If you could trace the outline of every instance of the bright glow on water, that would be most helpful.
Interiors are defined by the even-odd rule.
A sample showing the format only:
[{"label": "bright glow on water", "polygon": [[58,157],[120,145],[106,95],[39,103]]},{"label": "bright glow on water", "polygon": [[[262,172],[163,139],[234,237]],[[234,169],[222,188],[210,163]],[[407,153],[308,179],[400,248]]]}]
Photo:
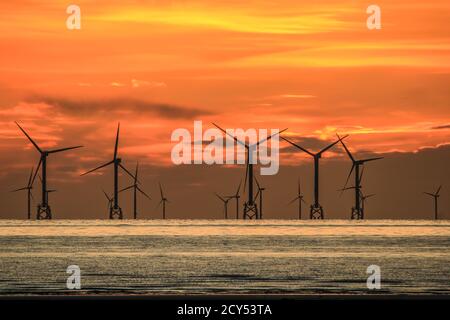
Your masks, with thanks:
[{"label": "bright glow on water", "polygon": [[[174,293],[281,293],[304,294],[337,293],[450,293],[450,221],[373,220],[359,221],[335,220],[314,221],[278,220],[246,221],[238,220],[128,220],[118,221],[96,220],[64,220],[44,221],[0,220],[0,294],[74,293],[147,294]],[[380,265],[382,274],[382,290],[375,292],[366,289],[366,268],[372,264]],[[66,289],[66,267],[73,264],[79,265],[82,273],[82,290],[73,292]]]}]

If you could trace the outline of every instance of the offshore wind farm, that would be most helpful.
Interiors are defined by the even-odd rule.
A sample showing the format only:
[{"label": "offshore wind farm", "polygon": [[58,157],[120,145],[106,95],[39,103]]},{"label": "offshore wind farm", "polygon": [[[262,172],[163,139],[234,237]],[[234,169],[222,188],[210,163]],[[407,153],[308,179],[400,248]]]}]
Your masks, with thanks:
[{"label": "offshore wind farm", "polygon": [[0,74],[0,299],[7,295],[260,295],[450,295],[450,89],[450,59],[447,4],[444,0],[382,2],[368,6],[357,2],[285,0],[274,1],[88,1],[67,5],[57,1],[1,1],[0,16],[2,22]]}]

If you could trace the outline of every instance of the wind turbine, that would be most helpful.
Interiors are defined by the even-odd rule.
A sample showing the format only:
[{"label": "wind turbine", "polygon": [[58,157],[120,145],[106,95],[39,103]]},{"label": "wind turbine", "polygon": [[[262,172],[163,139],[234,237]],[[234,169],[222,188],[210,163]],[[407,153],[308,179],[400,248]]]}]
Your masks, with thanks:
[{"label": "wind turbine", "polygon": [[42,150],[38,145],[26,132],[16,121],[15,123],[19,128],[25,135],[37,150],[40,154],[40,160],[32,180],[33,182],[38,172],[40,167],[42,166],[42,203],[38,204],[36,220],[44,219],[52,219],[51,207],[48,202],[47,191],[47,157],[51,154],[79,148],[83,146],[77,146],[58,149],[50,150]]},{"label": "wind turbine", "polygon": [[370,194],[365,196],[361,191],[361,206],[363,215],[362,217],[364,220],[365,216],[365,201],[369,198],[375,196],[375,194]]},{"label": "wind turbine", "polygon": [[335,145],[341,140],[346,138],[347,136],[343,137],[324,148],[320,151],[316,153],[313,153],[302,147],[294,143],[283,137],[280,138],[301,150],[314,158],[314,203],[310,207],[310,219],[324,219],[324,212],[322,207],[319,202],[319,161],[321,158],[323,153],[325,152]]},{"label": "wind turbine", "polygon": [[255,176],[255,181],[257,185],[258,190],[256,196],[255,195],[255,200],[259,197],[260,206],[259,213],[259,219],[262,219],[263,217],[263,193],[265,189],[264,187],[261,187],[258,181]]},{"label": "wind turbine", "polygon": [[13,190],[10,192],[16,192],[20,191],[27,190],[27,218],[30,219],[31,219],[31,200],[33,197],[32,192],[34,181],[33,177],[34,167],[32,167],[31,170],[27,185],[25,187]]},{"label": "wind turbine", "polygon": [[353,170],[355,170],[354,176],[355,178],[354,186],[355,192],[355,204],[353,208],[352,206],[351,213],[351,219],[364,219],[364,213],[363,209],[361,205],[361,181],[363,172],[360,173],[360,167],[364,165],[364,163],[381,159],[384,157],[379,157],[364,159],[356,160],[338,134],[337,135],[347,154],[352,162],[352,166],[343,189],[345,189]]},{"label": "wind turbine", "polygon": [[433,197],[434,198],[434,202],[435,220],[439,219],[438,218],[438,199],[440,195],[439,193],[440,191],[442,186],[439,186],[439,187],[435,193],[431,193],[425,192],[423,193]]},{"label": "wind turbine", "polygon": [[119,183],[118,179],[119,167],[123,169],[128,175],[134,179],[134,177],[121,163],[122,159],[117,157],[119,138],[120,124],[119,122],[117,129],[114,152],[112,160],[95,168],[84,173],[80,176],[83,176],[102,168],[112,164],[114,165],[114,188],[113,205],[110,210],[110,219],[114,219],[116,217],[119,219],[123,219],[123,213],[121,208],[119,205],[119,199],[118,194],[119,192],[118,187]]},{"label": "wind turbine", "polygon": [[228,219],[228,202],[233,198],[229,197],[224,198],[219,195],[216,193],[215,192],[216,197],[220,199],[224,204],[224,215],[225,219]]},{"label": "wind turbine", "polygon": [[295,198],[288,203],[289,204],[291,204],[297,200],[298,200],[298,219],[301,220],[302,218],[302,202],[306,204],[304,197],[301,192],[300,179],[298,181],[298,192],[296,198]]},{"label": "wind turbine", "polygon": [[113,198],[110,198],[107,193],[103,190],[102,190],[104,194],[108,201],[108,207],[107,205],[108,211],[110,211],[113,206]]},{"label": "wind turbine", "polygon": [[137,193],[138,191],[150,200],[151,200],[150,196],[147,195],[138,185],[138,171],[139,163],[137,163],[136,166],[133,184],[127,187],[120,190],[119,192],[120,192],[133,188],[133,205],[134,219],[137,219]]},{"label": "wind turbine", "polygon": [[280,131],[268,137],[262,139],[256,143],[251,145],[247,144],[245,141],[241,141],[237,138],[226,131],[214,123],[213,124],[213,125],[230,137],[238,143],[245,147],[246,151],[246,173],[244,183],[244,191],[246,186],[248,178],[248,200],[244,203],[244,207],[243,218],[245,219],[247,218],[252,219],[254,216],[257,220],[259,218],[258,209],[257,205],[254,200],[255,200],[253,192],[254,188],[253,187],[254,176],[253,167],[253,154],[256,150],[259,145],[269,140],[273,137],[283,132],[288,129]]},{"label": "wind turbine", "polygon": [[232,199],[236,199],[236,219],[239,219],[239,200],[240,196],[239,193],[242,181],[243,180],[241,180],[238,186],[237,190],[235,194],[227,197],[227,198]]},{"label": "wind turbine", "polygon": [[161,204],[162,202],[162,207],[163,219],[166,219],[166,210],[165,212],[166,206],[166,202],[171,202],[164,196],[162,186],[160,182],[159,184],[161,199],[161,201],[159,203],[157,207],[158,208]]}]

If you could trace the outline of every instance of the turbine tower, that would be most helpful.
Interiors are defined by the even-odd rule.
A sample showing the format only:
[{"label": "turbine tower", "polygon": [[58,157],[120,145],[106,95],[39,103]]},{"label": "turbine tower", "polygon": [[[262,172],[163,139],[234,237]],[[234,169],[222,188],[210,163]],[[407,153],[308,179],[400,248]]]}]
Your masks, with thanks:
[{"label": "turbine tower", "polygon": [[341,140],[346,138],[348,136],[345,136],[329,145],[317,153],[313,153],[283,137],[280,138],[313,157],[314,161],[314,203],[310,207],[310,219],[324,219],[324,212],[322,207],[319,202],[319,161],[321,158],[323,153],[325,152],[335,145]]},{"label": "turbine tower", "polygon": [[163,219],[166,219],[166,203],[170,202],[164,195],[161,183],[159,183],[160,192],[161,198],[161,200],[157,206],[157,208],[162,204],[162,209]]},{"label": "turbine tower", "polygon": [[136,166],[133,184],[127,187],[120,190],[119,192],[122,192],[129,189],[133,189],[133,213],[134,219],[137,219],[137,193],[138,191],[143,195],[150,200],[151,200],[150,196],[145,193],[138,185],[138,171],[139,163],[137,163]]},{"label": "turbine tower", "polygon": [[228,202],[233,198],[229,197],[224,198],[219,195],[216,193],[215,192],[216,197],[220,199],[224,204],[224,218],[227,219],[228,219]]},{"label": "turbine tower", "polygon": [[83,176],[93,172],[104,167],[108,166],[112,164],[114,165],[114,186],[113,205],[110,210],[110,214],[109,218],[112,219],[118,218],[119,219],[123,219],[123,213],[121,208],[119,205],[119,199],[118,195],[119,191],[118,187],[119,183],[119,179],[118,175],[119,171],[119,167],[123,169],[128,175],[134,179],[134,177],[121,163],[122,159],[117,156],[118,152],[119,134],[120,128],[120,124],[119,122],[117,129],[113,159],[106,163],[84,173],[80,176]]},{"label": "turbine tower", "polygon": [[302,202],[306,204],[304,197],[301,192],[300,179],[298,181],[298,190],[296,198],[295,198],[288,203],[288,205],[293,203],[294,202],[298,200],[298,219],[301,220],[302,218]]},{"label": "turbine tower", "polygon": [[381,159],[384,157],[379,157],[357,160],[355,159],[341,138],[337,135],[346,152],[348,156],[352,162],[352,166],[343,189],[345,189],[352,173],[354,169],[355,171],[354,176],[355,180],[354,184],[355,196],[355,204],[351,210],[351,219],[364,219],[364,214],[363,209],[361,203],[361,186],[362,172],[360,173],[360,167],[364,165],[364,163]]},{"label": "turbine tower", "polygon": [[41,183],[42,187],[42,199],[37,208],[37,213],[36,220],[45,219],[52,219],[52,215],[51,208],[48,202],[47,189],[47,159],[50,154],[52,154],[74,149],[80,148],[83,146],[77,146],[58,149],[50,150],[42,150],[38,145],[27,133],[16,121],[15,123],[19,128],[25,135],[37,150],[40,154],[40,160],[36,170],[32,179],[33,182],[40,168],[42,165],[42,179]]},{"label": "turbine tower", "polygon": [[255,195],[255,200],[259,197],[260,208],[259,209],[259,219],[262,219],[263,217],[263,194],[264,190],[267,190],[263,187],[261,187],[258,181],[255,176],[255,181],[257,185],[258,190],[256,196]]},{"label": "turbine tower", "polygon": [[259,219],[258,207],[255,201],[254,192],[253,193],[254,188],[253,183],[254,179],[253,164],[253,154],[258,146],[264,142],[268,141],[273,137],[283,132],[288,129],[285,129],[274,134],[261,140],[254,144],[250,145],[245,142],[240,140],[223,129],[214,123],[213,125],[230,137],[238,143],[245,147],[246,151],[246,171],[244,183],[244,191],[246,186],[248,178],[248,200],[244,203],[244,207],[243,218],[246,219],[254,219],[252,218]]},{"label": "turbine tower", "polygon": [[439,219],[438,218],[438,199],[440,195],[439,193],[441,189],[442,186],[439,186],[439,187],[435,193],[431,193],[425,192],[423,193],[433,197],[434,199],[434,204],[435,220]]},{"label": "turbine tower", "polygon": [[25,187],[13,190],[10,192],[16,192],[20,191],[27,190],[27,217],[30,221],[31,217],[31,199],[33,198],[32,191],[34,182],[33,175],[34,171],[34,167],[32,167],[31,170],[27,185]]}]

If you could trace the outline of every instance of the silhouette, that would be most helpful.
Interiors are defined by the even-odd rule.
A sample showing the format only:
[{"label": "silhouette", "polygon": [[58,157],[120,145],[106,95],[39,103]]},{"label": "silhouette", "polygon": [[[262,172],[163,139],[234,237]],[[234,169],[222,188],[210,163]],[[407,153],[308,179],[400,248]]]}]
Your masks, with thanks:
[{"label": "silhouette", "polygon": [[319,202],[319,161],[321,158],[323,153],[325,152],[335,145],[341,140],[346,138],[347,136],[342,137],[344,138],[340,138],[317,153],[313,153],[283,137],[280,138],[306,153],[314,158],[314,203],[310,207],[310,219],[324,219],[324,211],[322,207]]},{"label": "silhouette", "polygon": [[82,176],[86,175],[104,167],[108,166],[112,164],[114,165],[114,186],[113,205],[110,210],[109,218],[112,219],[116,218],[123,219],[123,213],[121,208],[119,205],[119,199],[118,194],[119,192],[118,187],[119,183],[118,178],[119,167],[122,168],[134,181],[134,177],[121,163],[122,159],[117,157],[119,138],[120,124],[119,122],[117,129],[114,152],[112,160],[93,169],[86,172],[81,175]]},{"label": "silhouette", "polygon": [[224,198],[219,195],[216,193],[215,192],[216,197],[220,199],[224,204],[224,218],[227,219],[228,219],[228,202],[233,198],[229,197]]},{"label": "silhouette", "polygon": [[361,205],[361,183],[363,172],[362,170],[360,176],[360,167],[364,165],[364,163],[381,159],[384,157],[379,157],[357,160],[355,159],[347,147],[337,133],[337,136],[340,140],[348,156],[352,162],[352,166],[343,189],[344,191],[346,187],[352,173],[354,169],[355,171],[354,175],[355,179],[354,185],[355,195],[355,204],[351,210],[351,219],[364,219],[364,213],[363,209]]},{"label": "silhouette", "polygon": [[261,187],[258,181],[255,176],[255,181],[257,185],[258,190],[256,196],[255,195],[255,200],[259,198],[260,206],[259,215],[259,219],[262,219],[263,217],[263,193],[265,189],[264,187]]},{"label": "silhouette", "polygon": [[137,219],[137,191],[138,191],[150,200],[151,200],[150,196],[147,195],[138,185],[138,169],[139,165],[137,162],[136,166],[133,184],[127,187],[120,190],[119,192],[122,192],[128,190],[132,188],[133,190],[133,215],[134,219]]},{"label": "silhouette", "polygon": [[31,170],[27,185],[25,187],[13,190],[10,192],[16,192],[20,191],[27,190],[27,217],[30,221],[31,217],[31,200],[34,199],[32,193],[32,192],[34,181],[33,177],[34,167],[32,167]]},{"label": "silhouette", "polygon": [[365,203],[368,198],[375,196],[375,194],[364,195],[361,190],[361,198],[362,214],[363,214],[362,219],[365,219]]},{"label": "silhouette", "polygon": [[440,196],[440,192],[442,185],[440,185],[435,193],[431,193],[425,192],[423,193],[433,197],[434,199],[434,204],[435,220],[439,219],[438,218],[438,199]]},{"label": "silhouette", "polygon": [[113,198],[112,198],[109,196],[108,195],[104,190],[102,190],[104,194],[108,201],[108,207],[107,205],[108,211],[109,213],[112,208],[113,206]]},{"label": "silhouette", "polygon": [[160,192],[161,198],[161,200],[157,206],[157,209],[162,203],[162,215],[163,219],[166,219],[166,202],[169,203],[170,201],[165,197],[163,193],[163,189],[161,183],[159,183]]},{"label": "silhouette", "polygon": [[252,218],[259,219],[258,207],[255,201],[254,193],[253,180],[254,175],[253,168],[253,154],[256,150],[256,149],[260,144],[269,140],[273,137],[283,132],[287,129],[281,131],[263,139],[252,145],[250,145],[245,142],[241,141],[232,135],[228,133],[223,129],[217,125],[213,123],[214,126],[230,137],[238,143],[245,147],[246,151],[246,171],[244,183],[244,191],[246,186],[248,178],[248,200],[244,203],[244,207],[243,218],[246,219],[254,219]]},{"label": "silhouette", "polygon": [[33,182],[38,172],[40,167],[42,166],[42,182],[41,180],[42,188],[42,199],[40,205],[39,203],[37,209],[37,213],[36,220],[45,219],[52,219],[52,215],[51,208],[48,202],[47,185],[47,157],[51,154],[57,153],[65,151],[80,148],[83,146],[77,146],[58,149],[50,150],[42,150],[38,145],[26,132],[16,121],[15,123],[19,128],[25,135],[37,150],[40,154],[40,160],[32,180]]},{"label": "silhouette", "polygon": [[297,197],[290,201],[288,204],[291,204],[297,200],[298,200],[298,219],[301,220],[302,218],[302,202],[306,204],[305,199],[304,201],[304,197],[301,192],[300,178],[298,181],[298,188]]},{"label": "silhouette", "polygon": [[235,194],[230,196],[227,196],[227,198],[234,199],[232,198],[236,199],[236,219],[239,219],[239,200],[240,196],[239,194],[242,181],[241,180],[238,186],[237,190]]}]

